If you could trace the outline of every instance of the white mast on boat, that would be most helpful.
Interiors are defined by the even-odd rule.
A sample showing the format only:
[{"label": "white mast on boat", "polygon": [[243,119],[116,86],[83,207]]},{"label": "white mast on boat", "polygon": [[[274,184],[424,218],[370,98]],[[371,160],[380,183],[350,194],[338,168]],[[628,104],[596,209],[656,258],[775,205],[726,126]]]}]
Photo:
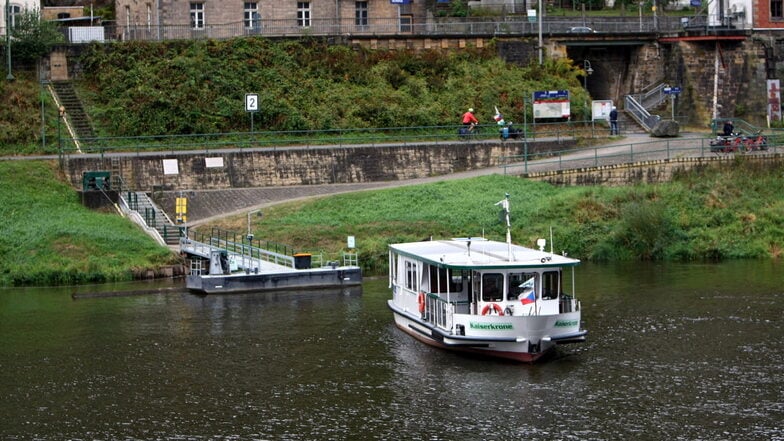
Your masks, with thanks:
[{"label": "white mast on boat", "polygon": [[513,261],[512,252],[511,235],[510,228],[511,230],[510,217],[510,203],[509,199],[510,197],[509,193],[505,193],[505,198],[494,205],[501,205],[503,210],[504,215],[507,228],[506,235],[506,240],[508,247],[508,259],[510,262]]}]

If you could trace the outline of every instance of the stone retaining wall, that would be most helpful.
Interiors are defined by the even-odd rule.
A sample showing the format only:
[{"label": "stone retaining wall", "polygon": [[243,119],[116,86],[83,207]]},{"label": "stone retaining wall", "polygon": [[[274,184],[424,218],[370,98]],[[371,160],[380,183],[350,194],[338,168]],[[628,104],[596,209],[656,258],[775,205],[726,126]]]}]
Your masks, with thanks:
[{"label": "stone retaining wall", "polygon": [[736,156],[730,155],[710,157],[664,159],[577,169],[530,173],[526,175],[527,178],[547,182],[554,185],[563,186],[572,186],[593,185],[614,186],[631,185],[643,183],[660,183],[667,182],[679,174],[712,167],[719,167],[726,168],[735,166],[741,161],[749,165],[766,168],[779,167],[784,161],[784,154],[758,154],[746,156]]},{"label": "stone retaining wall", "polygon": [[[523,154],[524,144],[520,141],[486,141],[482,142],[458,142],[447,144],[411,144],[391,146],[321,147],[304,147],[250,150],[218,150],[206,152],[162,153],[139,155],[69,156],[64,159],[64,169],[74,188],[81,188],[83,171],[109,171],[122,177],[124,190],[147,191],[198,190],[354,183],[405,180],[486,168],[499,165],[502,157]],[[572,140],[528,142],[530,152],[539,152],[572,148],[574,144]]]}]

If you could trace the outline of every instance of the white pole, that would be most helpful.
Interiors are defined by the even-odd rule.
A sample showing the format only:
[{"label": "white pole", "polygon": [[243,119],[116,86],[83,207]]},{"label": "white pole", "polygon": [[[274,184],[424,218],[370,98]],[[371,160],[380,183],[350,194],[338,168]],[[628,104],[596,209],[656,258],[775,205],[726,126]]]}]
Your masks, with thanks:
[{"label": "white pole", "polygon": [[543,65],[543,51],[542,44],[543,46],[542,27],[542,17],[543,13],[542,4],[542,0],[538,0],[538,47],[539,65]]}]

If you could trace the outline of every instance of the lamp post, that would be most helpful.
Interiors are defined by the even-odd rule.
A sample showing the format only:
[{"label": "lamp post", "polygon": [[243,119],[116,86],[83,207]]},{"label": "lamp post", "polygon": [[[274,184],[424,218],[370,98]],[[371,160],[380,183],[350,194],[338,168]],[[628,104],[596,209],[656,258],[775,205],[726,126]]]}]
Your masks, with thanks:
[{"label": "lamp post", "polygon": [[60,105],[58,109],[58,150],[62,155],[62,148],[61,127],[62,121],[65,116],[65,110],[64,106]]},{"label": "lamp post", "polygon": [[[249,247],[248,250],[249,260],[245,267],[247,272],[250,270],[250,266],[252,263],[252,241],[254,237],[253,233],[251,231],[251,214],[257,213],[262,216],[261,210],[255,210],[247,212],[247,238]],[[244,252],[243,254],[243,260],[244,258]]]},{"label": "lamp post", "polygon": [[583,68],[586,73],[584,77],[584,87],[587,91],[587,77],[591,75],[594,71],[589,60],[585,59],[583,62]]},{"label": "lamp post", "polygon": [[543,63],[543,47],[542,20],[543,11],[542,6],[542,0],[538,0],[538,59],[540,67]]},{"label": "lamp post", "polygon": [[6,28],[5,26],[6,39],[7,71],[8,71],[6,79],[9,81],[14,81],[14,76],[12,75],[11,66],[12,68],[11,59],[11,15],[10,0],[6,0],[5,9]]}]

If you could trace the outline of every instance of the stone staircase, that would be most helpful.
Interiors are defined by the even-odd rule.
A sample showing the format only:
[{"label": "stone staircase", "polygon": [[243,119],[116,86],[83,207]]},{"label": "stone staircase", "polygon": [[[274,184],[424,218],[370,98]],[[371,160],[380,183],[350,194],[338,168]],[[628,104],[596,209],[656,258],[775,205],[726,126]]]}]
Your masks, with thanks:
[{"label": "stone staircase", "polygon": [[94,131],[88,116],[84,110],[82,103],[75,91],[71,82],[67,81],[53,81],[51,84],[58,100],[64,108],[66,113],[66,117],[77,139],[84,143],[94,137]]},{"label": "stone staircase", "polygon": [[132,192],[128,191],[121,194],[130,209],[137,212],[144,220],[147,226],[156,230],[167,245],[178,245],[180,236],[180,227],[174,224],[169,218],[164,211],[157,207],[150,197],[144,192]]}]

